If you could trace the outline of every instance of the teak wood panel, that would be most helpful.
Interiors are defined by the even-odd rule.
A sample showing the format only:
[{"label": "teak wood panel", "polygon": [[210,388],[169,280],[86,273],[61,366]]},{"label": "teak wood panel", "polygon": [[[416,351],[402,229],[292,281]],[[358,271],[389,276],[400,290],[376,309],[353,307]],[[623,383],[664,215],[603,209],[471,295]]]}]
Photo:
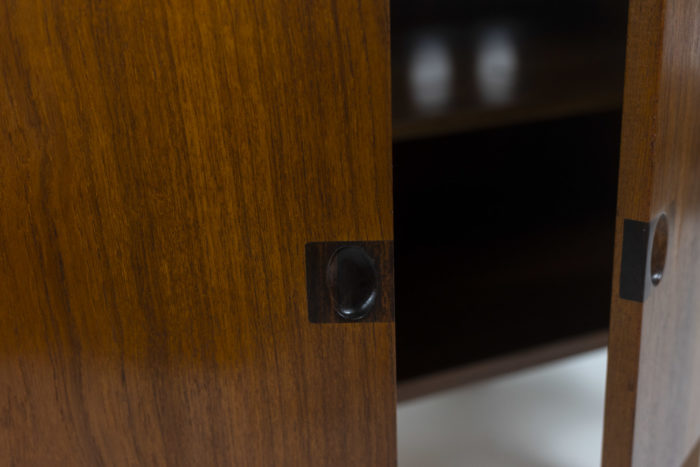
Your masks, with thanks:
[{"label": "teak wood panel", "polygon": [[[700,434],[700,3],[695,0],[632,0],[630,4],[617,221],[615,265],[610,335],[603,459],[604,466],[681,466],[685,459],[692,459]],[[641,302],[619,299],[623,223],[625,219],[651,223],[651,231],[662,212],[668,217],[669,235],[664,275],[658,287],[647,283],[646,298]]]},{"label": "teak wood panel", "polygon": [[304,245],[313,241],[380,241],[393,239],[392,214],[388,2],[214,0],[90,1],[21,0],[0,3],[0,465],[324,465],[395,466],[394,323],[311,324],[307,316]]}]

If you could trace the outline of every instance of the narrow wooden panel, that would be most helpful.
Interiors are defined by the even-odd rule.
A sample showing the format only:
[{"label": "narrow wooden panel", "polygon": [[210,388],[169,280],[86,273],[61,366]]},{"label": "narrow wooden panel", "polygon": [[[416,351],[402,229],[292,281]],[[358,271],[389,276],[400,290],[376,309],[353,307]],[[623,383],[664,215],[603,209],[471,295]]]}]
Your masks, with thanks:
[{"label": "narrow wooden panel", "polygon": [[395,465],[394,324],[389,322],[316,326],[307,319],[304,244],[315,241],[392,240],[388,20],[388,2],[171,0],[109,2],[24,0],[0,3],[0,443],[0,465],[333,465]]},{"label": "narrow wooden panel", "polygon": [[[616,251],[611,322],[603,463],[607,465],[664,466],[681,465],[700,437],[700,289],[700,140],[700,39],[700,3],[693,0],[631,0],[620,171]],[[645,301],[637,302],[619,298],[623,219],[651,222],[652,237],[659,216],[665,213],[668,220],[668,245],[663,279],[656,287],[646,280]],[[654,252],[648,251],[646,265],[647,279]],[[651,237],[648,243],[650,250],[653,244]]]}]

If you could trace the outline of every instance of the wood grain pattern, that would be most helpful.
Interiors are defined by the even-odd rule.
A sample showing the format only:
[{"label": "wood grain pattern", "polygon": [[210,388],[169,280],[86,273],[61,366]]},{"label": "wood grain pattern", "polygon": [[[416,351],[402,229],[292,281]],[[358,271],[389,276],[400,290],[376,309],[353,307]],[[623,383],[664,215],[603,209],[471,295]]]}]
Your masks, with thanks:
[{"label": "wood grain pattern", "polygon": [[[692,0],[632,0],[630,12],[620,171],[614,282],[611,320],[603,461],[606,466],[631,465],[640,466],[681,465],[700,435],[700,287],[700,183],[700,134],[697,130],[700,119],[700,3]],[[644,303],[618,299],[622,226],[624,218],[653,223],[661,213],[667,213],[669,225],[668,251],[663,279],[658,286],[652,287]]]},{"label": "wood grain pattern", "polygon": [[392,216],[388,2],[350,2],[169,0],[110,2],[25,0],[0,3],[0,410],[0,465],[330,465],[395,465],[394,323],[319,326],[308,323],[303,246],[310,241],[392,240]]}]

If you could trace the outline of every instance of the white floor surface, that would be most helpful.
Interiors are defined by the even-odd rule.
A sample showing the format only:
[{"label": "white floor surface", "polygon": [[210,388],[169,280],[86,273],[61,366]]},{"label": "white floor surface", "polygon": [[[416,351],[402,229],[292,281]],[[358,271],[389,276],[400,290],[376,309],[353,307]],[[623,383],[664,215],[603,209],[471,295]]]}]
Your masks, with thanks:
[{"label": "white floor surface", "polygon": [[486,467],[590,467],[600,466],[606,365],[606,350],[596,350],[558,361],[399,404],[398,415],[398,437],[399,467],[450,467],[463,466]]}]

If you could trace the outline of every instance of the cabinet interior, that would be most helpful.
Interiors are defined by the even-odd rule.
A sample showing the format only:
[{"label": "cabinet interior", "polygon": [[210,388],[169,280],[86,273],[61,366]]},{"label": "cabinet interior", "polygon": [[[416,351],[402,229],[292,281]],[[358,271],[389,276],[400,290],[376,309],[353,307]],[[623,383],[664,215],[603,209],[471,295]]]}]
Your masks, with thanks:
[{"label": "cabinet interior", "polygon": [[[392,78],[393,94],[397,363],[400,394],[402,385],[447,371],[472,367],[549,345],[548,359],[576,349],[567,343],[595,334],[604,336],[608,323],[611,285],[627,8],[624,1],[581,0],[569,2],[512,0],[462,2],[399,0],[392,1]],[[582,340],[582,347],[604,344],[604,339]],[[517,365],[493,365],[497,368],[513,368],[530,363],[520,358]]]}]

